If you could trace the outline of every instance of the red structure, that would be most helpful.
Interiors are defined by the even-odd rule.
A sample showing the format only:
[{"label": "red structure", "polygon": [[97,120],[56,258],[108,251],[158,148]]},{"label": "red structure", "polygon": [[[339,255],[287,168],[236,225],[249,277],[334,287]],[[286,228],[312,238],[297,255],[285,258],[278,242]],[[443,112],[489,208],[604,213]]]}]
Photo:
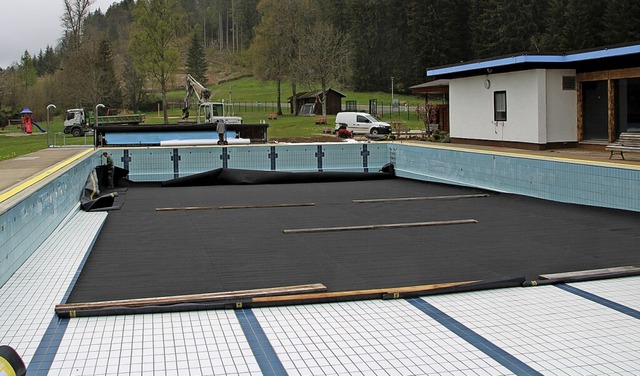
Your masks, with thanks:
[{"label": "red structure", "polygon": [[33,125],[32,120],[32,116],[33,112],[28,108],[24,108],[21,112],[22,118],[23,127],[24,131],[28,134],[32,134],[32,127]]}]

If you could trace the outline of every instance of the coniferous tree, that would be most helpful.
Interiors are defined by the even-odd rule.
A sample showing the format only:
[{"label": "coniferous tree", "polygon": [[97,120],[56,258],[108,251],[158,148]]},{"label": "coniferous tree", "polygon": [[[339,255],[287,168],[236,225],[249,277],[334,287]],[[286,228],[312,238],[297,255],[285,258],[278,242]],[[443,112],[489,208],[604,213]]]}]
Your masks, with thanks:
[{"label": "coniferous tree", "polygon": [[391,88],[390,78],[393,74],[390,69],[398,60],[390,55],[387,41],[391,38],[397,38],[397,43],[403,43],[401,35],[396,35],[387,30],[386,26],[402,20],[395,20],[388,17],[388,8],[396,5],[392,2],[373,0],[364,1],[353,0],[345,2],[345,6],[349,8],[350,13],[358,16],[352,18],[350,32],[353,42],[352,47],[353,51],[352,68],[357,73],[353,75],[353,88],[358,91],[383,90],[387,91]]},{"label": "coniferous tree", "polygon": [[409,13],[409,26],[412,31],[408,37],[408,41],[411,59],[406,59],[412,62],[410,68],[412,74],[409,80],[414,83],[424,81],[427,67],[432,67],[454,63],[469,59],[468,44],[468,17],[467,10],[469,0],[436,0],[427,2],[418,0],[408,1]]},{"label": "coniferous tree", "polygon": [[28,51],[25,51],[21,59],[19,70],[19,77],[22,85],[25,91],[36,83],[37,78],[37,74],[35,66],[34,61]]},{"label": "coniferous tree", "polygon": [[110,43],[106,40],[103,40],[99,43],[96,63],[98,64],[95,68],[98,73],[98,91],[103,103],[111,107],[122,107],[122,92],[115,71],[113,60],[113,56]]},{"label": "coniferous tree", "polygon": [[600,30],[602,9],[599,3],[590,2],[586,2],[582,0],[567,0],[565,7],[565,22],[561,30],[560,47],[560,51],[568,51],[579,50],[594,47],[601,45],[600,37]]},{"label": "coniferous tree", "polygon": [[640,3],[636,0],[608,0],[603,17],[601,37],[604,44],[609,45],[621,43],[635,42],[640,40],[640,30],[639,26],[640,18]]},{"label": "coniferous tree", "polygon": [[195,79],[204,85],[206,84],[207,78],[206,74],[208,67],[202,41],[198,33],[194,33],[191,39],[191,43],[188,52],[186,65],[188,73],[192,75]]},{"label": "coniferous tree", "polygon": [[476,58],[484,58],[531,51],[536,49],[533,43],[539,33],[538,28],[539,21],[534,19],[536,13],[536,0],[471,0],[470,26],[471,34],[471,47]]},{"label": "coniferous tree", "polygon": [[44,54],[42,63],[43,69],[45,74],[52,74],[58,70],[60,64],[59,57],[51,46],[47,45]]}]

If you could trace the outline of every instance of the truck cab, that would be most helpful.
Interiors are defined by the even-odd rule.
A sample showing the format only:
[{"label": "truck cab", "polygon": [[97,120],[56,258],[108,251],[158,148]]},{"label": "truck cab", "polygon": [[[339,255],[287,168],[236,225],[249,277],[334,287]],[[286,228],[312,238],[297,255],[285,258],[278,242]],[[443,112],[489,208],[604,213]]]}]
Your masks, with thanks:
[{"label": "truck cab", "polygon": [[198,109],[198,124],[212,124],[220,120],[224,120],[226,124],[242,124],[242,118],[237,116],[225,116],[225,106],[224,102],[204,102],[206,103],[201,103]]},{"label": "truck cab", "polygon": [[81,108],[77,108],[73,109],[67,109],[64,124],[64,134],[71,134],[75,137],[81,136],[85,133],[86,123],[85,111]]}]

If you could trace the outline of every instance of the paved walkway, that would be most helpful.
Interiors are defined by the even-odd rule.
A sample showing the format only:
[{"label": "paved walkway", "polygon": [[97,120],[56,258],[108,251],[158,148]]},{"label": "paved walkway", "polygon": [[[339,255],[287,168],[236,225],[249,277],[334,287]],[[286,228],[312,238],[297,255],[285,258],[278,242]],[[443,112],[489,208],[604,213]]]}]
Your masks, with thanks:
[{"label": "paved walkway", "polygon": [[72,163],[86,153],[90,152],[94,148],[87,148],[51,148],[45,149],[24,155],[8,160],[0,161],[0,208],[3,202],[26,189],[32,188],[45,178],[57,172],[67,165]]}]

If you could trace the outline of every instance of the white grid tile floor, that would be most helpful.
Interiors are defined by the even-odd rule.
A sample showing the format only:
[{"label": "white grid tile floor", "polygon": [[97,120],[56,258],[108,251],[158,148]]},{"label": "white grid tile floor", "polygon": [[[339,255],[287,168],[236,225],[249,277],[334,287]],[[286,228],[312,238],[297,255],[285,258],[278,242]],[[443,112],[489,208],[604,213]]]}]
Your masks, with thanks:
[{"label": "white grid tile floor", "polygon": [[[105,220],[107,213],[74,212],[66,220],[0,290],[0,343],[14,347],[29,367],[29,374],[70,375],[251,375],[274,374],[303,375],[414,375],[418,374],[467,375],[543,374],[550,375],[615,374],[640,374],[640,318],[637,314],[640,307],[640,276],[578,283],[569,286],[629,308],[629,314],[555,286],[504,289],[434,296],[413,300],[375,300],[233,311],[225,310],[65,319],[57,319],[53,308],[63,300],[81,263]],[[501,352],[515,360],[516,368],[506,367]]]}]

